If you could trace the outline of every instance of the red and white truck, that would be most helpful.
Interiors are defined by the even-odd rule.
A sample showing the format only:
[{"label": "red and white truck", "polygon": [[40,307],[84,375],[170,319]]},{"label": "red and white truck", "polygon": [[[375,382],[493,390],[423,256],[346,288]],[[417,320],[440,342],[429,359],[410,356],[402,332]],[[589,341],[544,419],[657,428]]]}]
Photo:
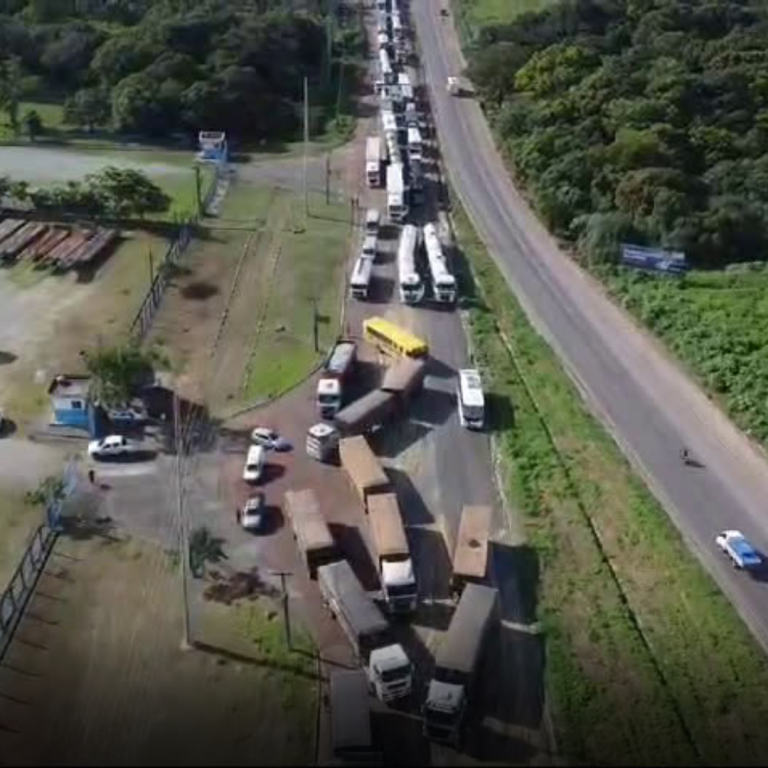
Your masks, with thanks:
[{"label": "red and white truck", "polygon": [[356,359],[356,345],[354,341],[341,339],[337,343],[326,362],[317,385],[317,392],[316,401],[321,418],[330,419],[341,409],[344,398],[344,387],[345,383],[352,373]]}]

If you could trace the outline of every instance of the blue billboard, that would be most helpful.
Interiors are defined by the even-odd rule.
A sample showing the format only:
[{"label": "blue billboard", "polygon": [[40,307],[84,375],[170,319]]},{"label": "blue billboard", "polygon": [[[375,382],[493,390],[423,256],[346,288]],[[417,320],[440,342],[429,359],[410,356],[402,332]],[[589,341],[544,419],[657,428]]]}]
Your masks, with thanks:
[{"label": "blue billboard", "polygon": [[659,248],[652,248],[628,244],[622,244],[622,264],[633,268],[657,272],[668,275],[683,275],[689,268],[686,262],[685,253],[678,251],[670,251]]}]

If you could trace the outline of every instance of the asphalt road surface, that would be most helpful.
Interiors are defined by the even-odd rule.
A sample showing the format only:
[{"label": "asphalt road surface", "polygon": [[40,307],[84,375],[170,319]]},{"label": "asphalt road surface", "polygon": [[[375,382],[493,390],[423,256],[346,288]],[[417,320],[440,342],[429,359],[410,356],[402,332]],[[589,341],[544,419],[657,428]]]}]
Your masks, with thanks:
[{"label": "asphalt road surface", "polygon": [[[514,187],[495,148],[483,113],[475,100],[448,96],[445,78],[461,72],[462,58],[451,21],[440,17],[438,2],[417,2],[411,7],[430,88],[433,112],[448,173],[483,240],[536,326],[549,340],[590,404],[664,505],[692,548],[722,587],[763,645],[768,649],[768,585],[733,570],[714,547],[714,536],[723,528],[739,528],[759,547],[768,553],[768,466],[761,452],[729,422],[656,343],[605,297],[599,286],[563,255]],[[684,467],[678,454],[687,445],[702,467]]]}]

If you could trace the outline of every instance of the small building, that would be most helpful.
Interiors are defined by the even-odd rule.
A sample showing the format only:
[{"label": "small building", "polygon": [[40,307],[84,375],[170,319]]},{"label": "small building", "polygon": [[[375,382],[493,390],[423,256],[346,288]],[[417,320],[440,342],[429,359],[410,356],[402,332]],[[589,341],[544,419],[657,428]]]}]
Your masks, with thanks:
[{"label": "small building", "polygon": [[48,389],[53,412],[53,423],[57,425],[80,428],[90,430],[92,422],[91,417],[92,408],[89,398],[90,377],[75,375],[56,375],[52,381]]},{"label": "small building", "polygon": [[228,159],[228,146],[225,132],[215,131],[200,131],[198,137],[199,151],[197,157],[201,162],[215,162],[223,165],[227,163]]}]

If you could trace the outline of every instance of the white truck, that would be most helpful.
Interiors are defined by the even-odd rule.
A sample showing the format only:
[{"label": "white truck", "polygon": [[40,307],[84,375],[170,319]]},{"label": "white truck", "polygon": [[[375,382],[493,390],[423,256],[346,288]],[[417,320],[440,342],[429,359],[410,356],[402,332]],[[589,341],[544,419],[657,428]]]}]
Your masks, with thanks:
[{"label": "white truck", "polygon": [[342,407],[344,396],[344,384],[352,374],[356,360],[356,343],[351,340],[341,339],[337,343],[324,366],[317,384],[316,399],[318,410],[322,418],[331,419]]},{"label": "white truck", "polygon": [[392,641],[389,624],[377,606],[365,591],[346,560],[318,567],[318,582],[324,603],[339,622],[349,641],[361,666],[365,669],[370,684],[381,701],[387,702],[406,697],[412,692],[412,665],[402,646]]},{"label": "white truck", "polygon": [[369,136],[366,141],[366,178],[369,187],[373,188],[380,187],[382,182],[381,168],[382,166],[382,142],[380,137],[376,136]]},{"label": "white truck", "polygon": [[452,303],[456,301],[457,295],[457,282],[455,276],[450,272],[445,254],[443,250],[437,228],[434,223],[428,223],[423,227],[424,241],[431,284],[434,299],[440,303]]},{"label": "white truck", "polygon": [[404,178],[403,166],[401,162],[394,162],[387,167],[387,211],[389,219],[393,222],[400,223],[404,221],[408,213],[408,208]]},{"label": "white truck", "polygon": [[402,230],[397,256],[398,282],[400,300],[407,304],[417,304],[423,299],[425,291],[424,285],[416,265],[416,255],[419,244],[419,229],[411,224],[406,224]]},{"label": "white truck", "polygon": [[464,717],[470,702],[473,686],[479,671],[486,641],[498,619],[498,590],[489,587],[470,583],[465,587],[447,633],[437,651],[433,676],[428,687],[427,697],[422,708],[424,735],[431,740],[458,746],[461,739]]},{"label": "white truck", "polygon": [[417,587],[413,564],[397,498],[396,493],[381,493],[368,496],[367,508],[376,559],[383,595],[388,611],[393,614],[404,614],[413,613],[417,607]]},{"label": "white truck", "polygon": [[349,288],[351,296],[357,300],[364,301],[368,299],[373,268],[373,260],[362,255],[357,259],[350,277]]}]

